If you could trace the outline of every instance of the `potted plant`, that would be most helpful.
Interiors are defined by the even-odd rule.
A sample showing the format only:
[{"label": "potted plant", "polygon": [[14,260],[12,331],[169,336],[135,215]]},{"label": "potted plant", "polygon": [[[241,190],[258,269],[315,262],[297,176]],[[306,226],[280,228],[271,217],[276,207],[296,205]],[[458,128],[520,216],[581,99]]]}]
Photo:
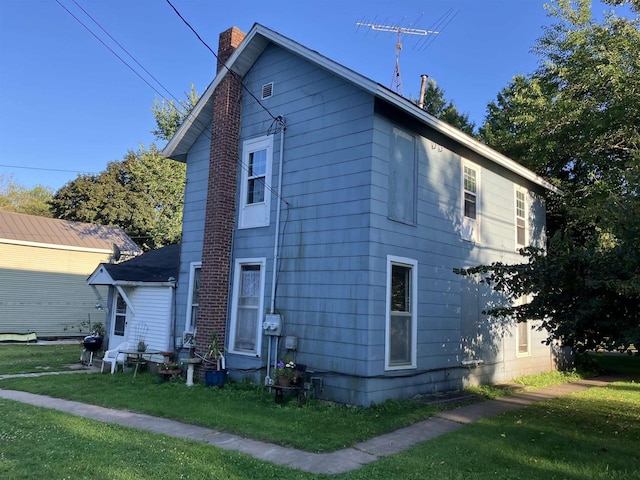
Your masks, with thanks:
[{"label": "potted plant", "polygon": [[295,362],[291,361],[284,363],[283,361],[279,361],[275,370],[276,381],[278,385],[286,387],[290,386],[296,383],[299,373],[296,366]]},{"label": "potted plant", "polygon": [[158,365],[157,370],[158,373],[163,380],[167,380],[181,374],[182,372],[181,366],[177,363],[172,361],[166,361]]},{"label": "potted plant", "polygon": [[227,378],[227,372],[225,366],[225,360],[218,342],[217,334],[214,330],[211,335],[211,341],[209,345],[208,350],[203,357],[203,365],[205,369],[205,382],[208,387],[215,386],[222,386],[225,382]]}]

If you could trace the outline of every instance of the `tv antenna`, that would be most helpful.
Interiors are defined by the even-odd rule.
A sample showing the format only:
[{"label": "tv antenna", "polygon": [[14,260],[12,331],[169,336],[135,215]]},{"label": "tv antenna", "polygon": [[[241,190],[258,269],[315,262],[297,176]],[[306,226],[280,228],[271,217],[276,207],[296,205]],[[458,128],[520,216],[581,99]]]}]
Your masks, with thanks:
[{"label": "tv antenna", "polygon": [[356,22],[357,27],[368,27],[374,31],[388,32],[397,34],[397,38],[395,60],[395,69],[391,84],[391,89],[397,91],[395,92],[402,96],[404,95],[400,70],[399,59],[400,61],[400,53],[402,49],[402,44],[401,39],[402,35],[413,35],[424,36],[437,34],[441,33],[437,31],[391,25],[387,25],[361,22]]}]

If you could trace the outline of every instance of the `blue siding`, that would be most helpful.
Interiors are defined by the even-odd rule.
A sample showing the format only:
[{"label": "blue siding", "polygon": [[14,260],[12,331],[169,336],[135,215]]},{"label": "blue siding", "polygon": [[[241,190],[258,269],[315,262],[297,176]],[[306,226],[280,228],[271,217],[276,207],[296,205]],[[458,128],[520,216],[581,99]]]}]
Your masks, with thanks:
[{"label": "blue siding", "polygon": [[[179,278],[176,290],[176,326],[178,332],[184,331],[187,311],[190,265],[194,262],[201,262],[203,245],[206,202],[208,179],[210,150],[211,134],[208,126],[191,148],[187,159],[186,182],[184,200],[184,208],[181,245]],[[176,339],[178,343],[182,342],[180,335]]]},{"label": "blue siding", "polygon": [[[479,312],[489,293],[453,274],[453,269],[498,260],[519,261],[515,248],[514,213],[514,183],[519,179],[482,159],[468,158],[479,165],[481,176],[481,241],[476,244],[461,240],[461,154],[412,132],[412,125],[398,124],[376,111],[372,95],[295,55],[269,45],[244,78],[243,83],[258,99],[263,85],[273,81],[273,96],[259,102],[244,92],[240,143],[273,132],[272,189],[277,189],[280,137],[272,116],[283,115],[287,126],[284,144],[281,226],[276,311],[284,316],[284,335],[298,336],[297,362],[303,363],[323,378],[325,396],[334,400],[364,405],[394,397],[405,397],[428,391],[457,388],[476,377],[499,378],[498,369],[473,372],[460,366],[462,361],[482,354],[487,363],[516,348],[505,339],[509,328],[501,330]],[[413,371],[385,372],[385,326],[387,255],[414,258],[418,263],[418,306],[417,369]],[[203,134],[189,152],[181,270],[178,291],[178,325],[184,324],[190,262],[201,259],[209,155],[208,134]],[[410,225],[388,219],[389,163],[394,125],[416,136],[416,223]],[[235,230],[232,259],[266,257],[265,309],[270,302],[277,197],[272,197],[270,226]],[[257,371],[266,365],[268,342],[263,340],[259,358],[229,354],[227,364],[232,369]],[[530,194],[532,233],[544,238],[544,203],[532,190]],[[243,168],[239,161],[239,180]]]}]

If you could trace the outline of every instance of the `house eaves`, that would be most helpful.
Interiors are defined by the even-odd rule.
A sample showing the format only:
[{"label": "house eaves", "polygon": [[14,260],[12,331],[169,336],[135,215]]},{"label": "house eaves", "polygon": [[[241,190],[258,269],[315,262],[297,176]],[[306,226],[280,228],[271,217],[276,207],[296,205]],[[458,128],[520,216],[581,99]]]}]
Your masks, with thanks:
[{"label": "house eaves", "polygon": [[450,125],[434,117],[413,103],[374,81],[268,28],[256,23],[239,46],[216,76],[190,114],[167,144],[162,153],[165,157],[184,162],[186,161],[188,151],[212,120],[213,104],[213,93],[224,77],[230,72],[234,72],[241,76],[245,75],[269,44],[273,44],[305,59],[327,70],[396,108],[402,111],[461,145],[502,167],[529,181],[555,193],[562,193],[557,187],[525,167]]}]

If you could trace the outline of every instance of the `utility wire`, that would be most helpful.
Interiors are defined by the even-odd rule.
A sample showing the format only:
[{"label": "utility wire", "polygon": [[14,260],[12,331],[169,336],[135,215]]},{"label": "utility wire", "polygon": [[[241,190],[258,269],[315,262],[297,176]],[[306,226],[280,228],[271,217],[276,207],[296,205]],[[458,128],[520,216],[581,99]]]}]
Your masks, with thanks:
[{"label": "utility wire", "polygon": [[[214,51],[202,38],[194,28],[190,24],[180,13],[170,0],[166,0],[166,1],[176,14],[195,35],[202,44],[212,53],[215,58],[219,61],[218,55]],[[277,121],[278,117],[274,116],[260,101],[246,86],[242,80],[238,78],[238,75],[227,67],[226,63],[223,64],[223,66],[227,71],[229,73],[235,78],[239,80],[242,87],[256,102],[264,110],[265,110],[272,119]]]},{"label": "utility wire", "polygon": [[[92,16],[75,0],[71,1],[121,49],[172,98],[179,104],[181,102],[119,42]],[[117,58],[155,92],[162,98],[165,97],[138,72],[119,55],[97,35],[83,22],[58,0],[55,1],[73,18],[81,25],[111,53]],[[269,128],[269,133],[277,131],[277,128],[273,128],[275,124],[279,124],[280,128],[285,128],[282,118],[274,116],[257,98],[244,84],[237,74],[229,69],[225,63],[224,67],[231,75],[239,81],[242,87],[269,115],[273,120],[272,124]],[[201,43],[211,52],[218,61],[218,57],[214,50],[209,46],[169,0],[167,2],[178,16],[196,36]],[[24,168],[26,169],[55,171],[73,173],[84,173],[75,171],[13,166],[6,165],[12,168]],[[266,179],[260,179],[266,189],[271,193],[287,203],[281,196],[266,183]],[[206,126],[196,119],[195,123],[201,128],[209,140],[211,140],[211,133]],[[238,163],[245,171],[249,171],[249,167],[239,158]],[[185,120],[193,115],[193,110],[187,114]]]},{"label": "utility wire", "polygon": [[141,75],[119,55],[98,36],[84,23],[65,6],[58,0],[55,1],[71,16],[79,23],[106,48],[128,68],[161,97],[164,96]]},{"label": "utility wire", "polygon": [[1,167],[24,169],[42,171],[48,171],[68,173],[73,173],[91,175],[95,175],[95,172],[85,172],[74,170],[57,169],[49,168],[34,167],[22,166],[14,165],[0,164],[0,168]]},{"label": "utility wire", "polygon": [[151,73],[121,44],[94,18],[75,0],[72,0],[74,4],[104,32],[117,46],[121,49],[148,75],[171,97],[175,100],[178,101],[166,87]]}]

